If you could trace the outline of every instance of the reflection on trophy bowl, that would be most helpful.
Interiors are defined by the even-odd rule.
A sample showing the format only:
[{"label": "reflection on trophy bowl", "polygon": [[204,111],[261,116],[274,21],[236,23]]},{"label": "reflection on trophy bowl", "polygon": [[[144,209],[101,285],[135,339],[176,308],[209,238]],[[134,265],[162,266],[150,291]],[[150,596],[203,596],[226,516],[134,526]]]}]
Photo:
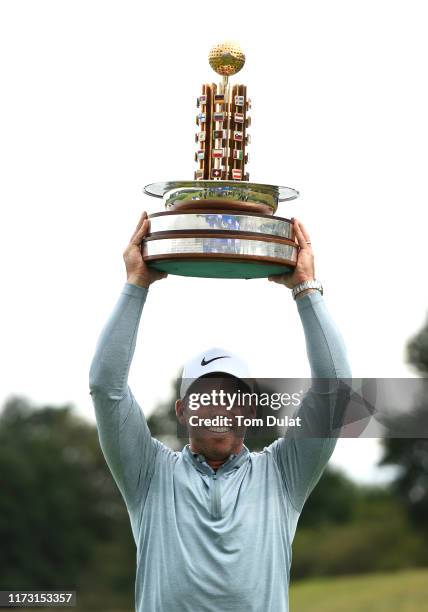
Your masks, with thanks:
[{"label": "reflection on trophy bowl", "polygon": [[[149,195],[164,199],[166,210],[178,210],[182,204],[187,206],[188,203],[196,204],[196,208],[205,206],[205,202],[215,202],[229,209],[229,203],[233,202],[235,207],[237,202],[245,207],[249,205],[260,205],[264,210],[268,210],[267,214],[275,214],[279,202],[292,200],[298,197],[298,191],[292,188],[240,181],[200,180],[196,181],[171,181],[149,184],[144,187],[144,192]],[[253,212],[257,211],[252,207]]]},{"label": "reflection on trophy bowl", "polygon": [[276,211],[278,204],[278,195],[274,191],[256,190],[253,184],[244,187],[241,182],[239,186],[229,183],[227,184],[215,185],[209,184],[203,186],[181,187],[172,189],[164,195],[166,210],[181,210],[193,208],[202,208],[222,206],[236,210],[245,210],[267,214],[272,214]]},{"label": "reflection on trophy bowl", "polygon": [[[211,199],[190,200],[177,200],[168,205],[168,209],[175,211],[201,211],[213,208],[220,208],[225,206],[225,201],[221,198],[209,198]],[[229,210],[237,212],[244,211],[251,213],[257,213],[267,215],[273,215],[273,210],[269,205],[250,201],[244,202],[232,200],[227,200],[227,206]]]},{"label": "reflection on trophy bowl", "polygon": [[148,265],[169,273],[187,276],[214,278],[258,278],[290,272],[297,263],[297,247],[294,236],[291,220],[270,215],[252,214],[242,211],[211,209],[213,210],[165,212],[150,215],[150,233],[144,241],[143,256]]}]

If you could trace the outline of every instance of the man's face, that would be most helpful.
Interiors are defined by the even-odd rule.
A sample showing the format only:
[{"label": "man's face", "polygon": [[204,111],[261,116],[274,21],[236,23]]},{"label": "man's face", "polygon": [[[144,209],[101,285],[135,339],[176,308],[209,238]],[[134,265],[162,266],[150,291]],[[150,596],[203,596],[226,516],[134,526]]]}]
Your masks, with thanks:
[{"label": "man's face", "polygon": [[242,402],[242,395],[249,392],[247,388],[241,381],[233,377],[218,374],[200,378],[192,384],[184,399],[176,401],[176,412],[179,422],[187,427],[192,450],[201,453],[207,458],[217,460],[225,460],[232,453],[238,454],[242,447],[246,429],[243,423],[239,424],[238,416],[253,418],[255,411],[249,404],[248,397]]}]

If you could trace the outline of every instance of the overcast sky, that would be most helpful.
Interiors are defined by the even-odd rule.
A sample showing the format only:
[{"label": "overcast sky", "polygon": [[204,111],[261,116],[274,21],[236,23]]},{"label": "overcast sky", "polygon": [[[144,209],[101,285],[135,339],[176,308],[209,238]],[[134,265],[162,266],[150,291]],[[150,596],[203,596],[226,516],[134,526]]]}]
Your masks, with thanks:
[{"label": "overcast sky", "polygon": [[[3,1],[0,6],[0,119],[2,314],[0,319],[1,359],[0,402],[12,394],[23,394],[37,404],[73,402],[90,420],[94,417],[88,389],[88,371],[98,335],[125,282],[122,253],[143,209],[160,212],[163,201],[142,194],[143,185],[156,181],[193,178],[196,101],[203,83],[217,80],[206,59],[210,46],[229,37],[240,41],[248,62],[233,82],[246,83],[252,103],[249,180],[295,187],[302,197],[277,209],[279,215],[301,217],[310,233],[316,258],[316,274],[324,285],[326,302],[345,339],[354,377],[388,377],[415,376],[404,362],[404,343],[421,328],[427,312],[428,292],[426,280],[428,99],[426,80],[427,37],[424,2],[380,0],[345,2],[338,0],[233,4],[91,0],[56,1]],[[130,386],[147,413],[170,392],[170,381],[186,358],[214,344],[245,355],[255,376],[309,376],[302,329],[295,305],[288,290],[264,280],[236,281],[171,277],[150,288],[130,378]],[[381,451],[376,441],[341,440],[332,460],[358,479],[370,480],[384,477],[374,467]]]}]

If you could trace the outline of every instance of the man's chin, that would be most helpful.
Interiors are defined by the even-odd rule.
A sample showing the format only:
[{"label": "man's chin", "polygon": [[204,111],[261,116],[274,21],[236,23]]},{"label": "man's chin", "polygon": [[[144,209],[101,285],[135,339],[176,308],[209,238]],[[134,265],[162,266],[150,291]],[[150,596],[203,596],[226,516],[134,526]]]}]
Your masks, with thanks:
[{"label": "man's chin", "polygon": [[227,459],[233,452],[234,448],[243,441],[242,438],[238,438],[234,433],[230,431],[225,433],[215,433],[208,431],[203,435],[193,440],[197,447],[201,449],[201,453],[213,459],[221,460],[222,459]]}]

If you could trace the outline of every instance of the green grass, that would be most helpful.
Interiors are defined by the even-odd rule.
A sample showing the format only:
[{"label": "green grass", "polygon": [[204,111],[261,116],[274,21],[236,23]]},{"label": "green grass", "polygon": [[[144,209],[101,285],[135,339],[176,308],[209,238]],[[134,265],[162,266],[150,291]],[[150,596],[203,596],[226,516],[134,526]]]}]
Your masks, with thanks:
[{"label": "green grass", "polygon": [[322,612],[414,612],[428,611],[428,569],[418,570],[401,571],[393,573],[306,580],[292,584],[290,590],[290,612],[307,612],[311,611]]}]

